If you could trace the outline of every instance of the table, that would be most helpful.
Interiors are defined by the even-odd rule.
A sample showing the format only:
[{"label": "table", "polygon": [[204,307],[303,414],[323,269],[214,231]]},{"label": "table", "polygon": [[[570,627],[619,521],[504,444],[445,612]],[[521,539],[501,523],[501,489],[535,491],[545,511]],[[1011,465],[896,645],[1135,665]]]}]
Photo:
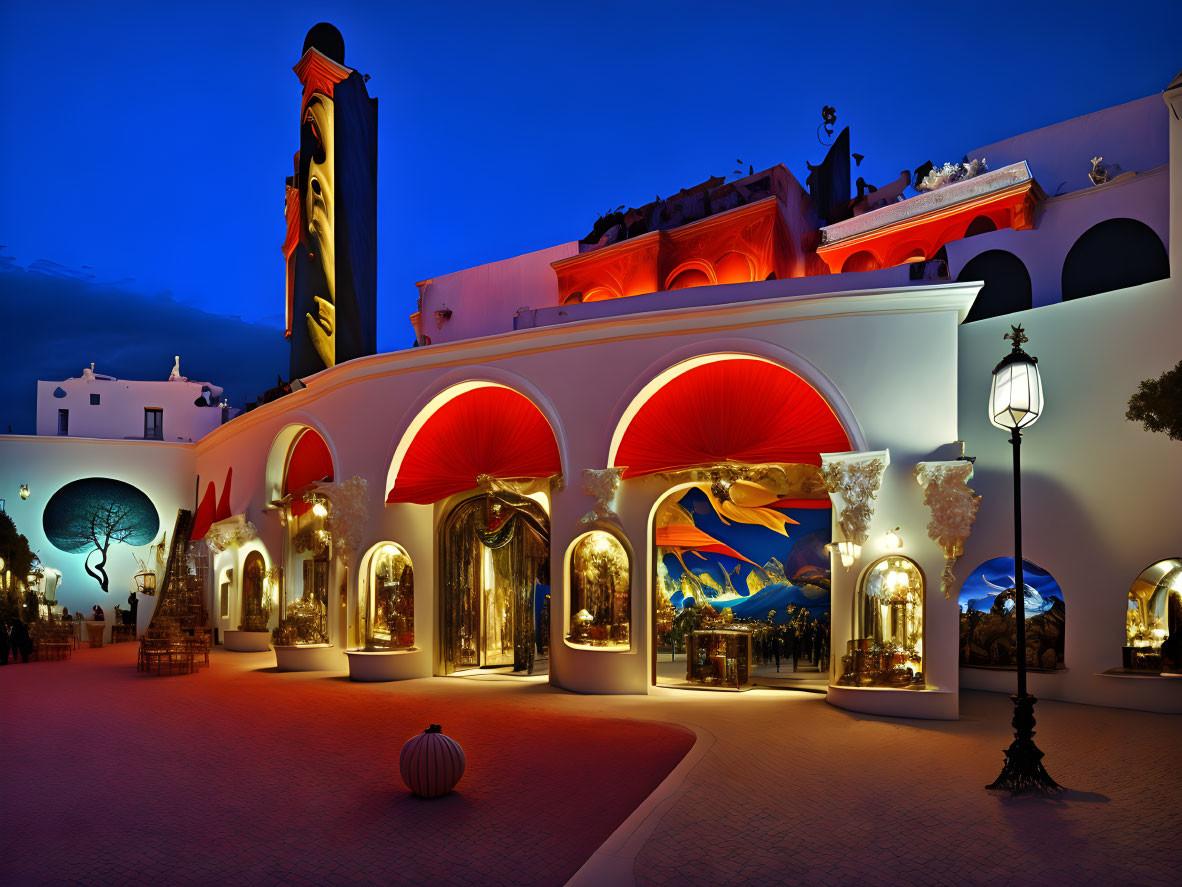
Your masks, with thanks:
[{"label": "table", "polygon": [[135,640],[135,625],[116,624],[112,626],[111,635],[111,643],[114,644],[123,641]]}]

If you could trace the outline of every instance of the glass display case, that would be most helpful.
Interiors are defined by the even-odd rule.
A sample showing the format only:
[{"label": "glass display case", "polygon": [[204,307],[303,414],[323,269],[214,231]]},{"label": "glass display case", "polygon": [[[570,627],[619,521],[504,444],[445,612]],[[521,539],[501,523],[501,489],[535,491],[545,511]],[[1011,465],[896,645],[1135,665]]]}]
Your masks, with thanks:
[{"label": "glass display case", "polygon": [[700,629],[687,634],[687,669],[686,680],[690,683],[737,690],[750,685],[751,632],[741,629]]},{"label": "glass display case", "polygon": [[1126,641],[1123,651],[1122,665],[1125,670],[1153,673],[1181,673],[1182,665],[1179,649],[1182,645],[1182,559],[1172,558],[1157,562],[1141,572],[1130,588],[1126,616]]},{"label": "glass display case", "polygon": [[414,584],[412,563],[405,551],[397,544],[387,543],[378,548],[371,558],[366,599],[363,604],[365,632],[365,648],[373,650],[388,649],[405,649],[414,646]]},{"label": "glass display case", "polygon": [[570,623],[567,638],[571,643],[610,648],[628,648],[630,643],[630,562],[628,554],[621,542],[611,533],[597,530],[583,536],[575,545],[570,558]]},{"label": "glass display case", "polygon": [[852,638],[847,644],[847,653],[842,658],[842,673],[836,682],[842,686],[896,687],[919,690],[925,686],[922,659],[924,589],[923,575],[914,562],[902,556],[889,556],[879,560],[864,573],[854,600]]}]

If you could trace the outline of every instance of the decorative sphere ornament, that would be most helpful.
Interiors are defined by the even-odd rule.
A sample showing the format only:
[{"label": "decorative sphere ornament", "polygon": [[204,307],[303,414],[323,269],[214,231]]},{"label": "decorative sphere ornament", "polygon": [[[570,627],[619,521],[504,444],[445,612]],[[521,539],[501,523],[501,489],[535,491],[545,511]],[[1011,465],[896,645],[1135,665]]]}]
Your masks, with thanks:
[{"label": "decorative sphere ornament", "polygon": [[409,739],[402,748],[399,761],[400,774],[404,782],[414,795],[425,798],[439,797],[452,790],[464,773],[466,761],[462,748],[455,740],[443,734],[440,725],[432,724],[424,732]]}]

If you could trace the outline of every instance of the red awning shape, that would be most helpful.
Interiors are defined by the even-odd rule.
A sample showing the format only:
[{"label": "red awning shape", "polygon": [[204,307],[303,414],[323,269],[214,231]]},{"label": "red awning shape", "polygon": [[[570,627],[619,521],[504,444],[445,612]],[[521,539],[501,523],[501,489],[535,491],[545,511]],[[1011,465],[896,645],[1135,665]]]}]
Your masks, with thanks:
[{"label": "red awning shape", "polygon": [[232,476],[232,467],[228,467],[226,476],[220,497],[217,504],[215,515],[215,522],[227,519],[232,516],[230,505],[230,495]]},{"label": "red awning shape", "polygon": [[655,529],[655,547],[669,549],[678,553],[685,551],[696,553],[707,552],[725,555],[744,561],[758,567],[758,564],[701,530],[691,525],[672,525]]},{"label": "red awning shape", "polygon": [[728,462],[820,464],[820,453],[850,451],[850,440],[830,406],[815,389],[788,369],[757,358],[737,357],[698,365],[669,380],[644,403],[630,421],[620,441],[612,466],[625,468],[624,478]]},{"label": "red awning shape", "polygon": [[317,482],[334,480],[334,468],[331,455],[323,438],[312,429],[307,429],[298,437],[289,457],[284,477],[283,492],[285,496],[292,496],[291,510],[294,515],[300,515],[308,511],[311,507],[310,503],[305,502],[299,497],[310,485]]},{"label": "red awning shape", "polygon": [[190,537],[190,541],[198,541],[204,538],[215,519],[216,512],[215,505],[215,484],[210,481],[196,512]]},{"label": "red awning shape", "polygon": [[544,415],[528,398],[508,388],[489,385],[469,390],[442,404],[423,424],[405,452],[386,502],[431,503],[476,487],[481,474],[501,479],[546,478],[561,473],[561,463],[555,435]]}]

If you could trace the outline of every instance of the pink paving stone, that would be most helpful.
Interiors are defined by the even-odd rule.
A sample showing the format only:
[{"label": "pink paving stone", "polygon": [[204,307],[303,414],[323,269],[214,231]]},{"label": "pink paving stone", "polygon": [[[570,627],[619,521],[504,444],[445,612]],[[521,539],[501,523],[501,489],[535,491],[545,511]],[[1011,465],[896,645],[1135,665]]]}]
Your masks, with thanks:
[{"label": "pink paving stone", "polygon": [[[268,653],[244,656],[215,651],[211,667],[193,675],[154,677],[135,672],[135,644],[80,650],[72,660],[0,667],[0,708],[6,713],[0,786],[0,830],[7,867],[5,883],[308,884],[338,883],[563,884],[692,747],[693,735],[681,727],[545,710],[520,691],[520,699],[460,680],[433,680],[394,685],[354,684],[341,676],[275,674]],[[434,721],[464,746],[469,766],[455,793],[432,802],[411,797],[396,774],[401,743]],[[539,845],[555,833],[563,838],[542,850]]]}]

